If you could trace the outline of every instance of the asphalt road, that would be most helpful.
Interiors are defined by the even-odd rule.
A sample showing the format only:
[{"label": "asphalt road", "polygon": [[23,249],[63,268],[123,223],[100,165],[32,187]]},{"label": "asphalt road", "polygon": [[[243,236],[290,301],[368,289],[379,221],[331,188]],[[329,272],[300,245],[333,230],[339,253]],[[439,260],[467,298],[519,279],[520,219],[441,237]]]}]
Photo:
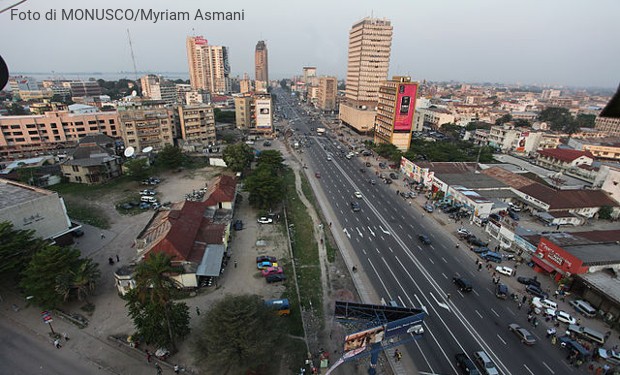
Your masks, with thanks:
[{"label": "asphalt road", "polygon": [[[348,161],[339,150],[350,151],[334,138],[317,136],[310,128],[320,126],[291,101],[288,93],[278,90],[278,103],[295,130],[294,138],[307,140],[301,157],[313,176],[315,172],[320,173],[319,186],[337,218],[329,218],[339,222],[362,264],[357,265],[361,272],[365,272],[384,301],[397,301],[403,306],[421,308],[429,313],[425,321],[425,333],[422,339],[406,344],[407,354],[412,357],[421,373],[445,374],[459,374],[454,359],[455,353],[464,352],[471,357],[474,352],[482,350],[488,353],[502,374],[524,374],[549,375],[579,373],[564,360],[566,353],[552,346],[545,336],[543,325],[535,328],[527,322],[525,310],[518,310],[515,301],[497,299],[494,294],[494,286],[487,272],[479,272],[475,264],[463,248],[456,248],[456,239],[437,223],[386,186],[375,174],[375,170],[364,166],[366,157],[357,156]],[[533,347],[526,347],[508,328],[509,323],[517,323],[529,330],[538,340]],[[473,285],[473,292],[464,295],[456,289],[452,281],[455,274],[467,278]],[[420,233],[431,237],[432,245],[424,245],[416,238]],[[352,212],[350,205],[353,200],[361,204],[361,212]],[[354,198],[355,191],[362,193],[363,199]],[[331,161],[326,160],[329,152],[333,155]],[[370,185],[369,179],[375,179],[376,185]],[[402,186],[402,180],[393,182]]]}]

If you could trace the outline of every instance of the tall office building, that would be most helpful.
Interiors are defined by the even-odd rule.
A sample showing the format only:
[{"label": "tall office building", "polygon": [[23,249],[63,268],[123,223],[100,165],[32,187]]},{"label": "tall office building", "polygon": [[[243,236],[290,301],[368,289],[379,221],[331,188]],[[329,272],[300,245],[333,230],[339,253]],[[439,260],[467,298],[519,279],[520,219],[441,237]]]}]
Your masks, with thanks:
[{"label": "tall office building", "polygon": [[143,97],[155,100],[162,100],[169,104],[173,104],[178,102],[178,98],[175,84],[166,80],[160,76],[149,74],[140,78],[140,84]]},{"label": "tall office building", "polygon": [[250,79],[249,78],[247,73],[245,73],[243,79],[239,81],[240,85],[240,93],[243,94],[248,93],[253,91],[252,87],[252,83]]},{"label": "tall office building", "polygon": [[190,82],[193,89],[198,90],[203,90],[210,93],[226,93],[230,92],[230,67],[228,59],[228,51],[227,47],[209,45],[207,40],[200,36],[187,37],[186,44],[188,59]]},{"label": "tall office building", "polygon": [[374,126],[375,108],[377,104],[379,87],[387,78],[389,67],[393,27],[388,19],[365,18],[354,24],[349,33],[349,44],[345,102],[340,105],[340,120],[360,132],[370,132]]},{"label": "tall office building", "polygon": [[389,143],[395,145],[400,151],[407,151],[409,147],[411,140],[412,125],[414,116],[416,98],[418,86],[418,82],[411,82],[410,77],[403,77],[395,76],[390,80],[386,81],[380,86],[376,117],[375,120],[374,143]]},{"label": "tall office building", "polygon": [[336,109],[337,83],[337,78],[329,76],[323,76],[319,78],[318,95],[317,106],[320,110],[325,111],[332,111]]},{"label": "tall office building", "polygon": [[264,41],[258,41],[255,51],[255,80],[258,81],[268,82],[268,52],[267,47]]}]

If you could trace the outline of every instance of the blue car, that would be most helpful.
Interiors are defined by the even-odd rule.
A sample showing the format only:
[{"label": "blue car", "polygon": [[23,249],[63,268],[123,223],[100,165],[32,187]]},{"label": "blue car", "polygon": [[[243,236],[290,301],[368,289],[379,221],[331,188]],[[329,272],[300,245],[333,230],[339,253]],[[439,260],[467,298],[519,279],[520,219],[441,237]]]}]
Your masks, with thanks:
[{"label": "blue car", "polygon": [[262,261],[257,263],[257,268],[261,270],[264,269],[271,267],[277,267],[277,263],[273,262],[266,261]]}]

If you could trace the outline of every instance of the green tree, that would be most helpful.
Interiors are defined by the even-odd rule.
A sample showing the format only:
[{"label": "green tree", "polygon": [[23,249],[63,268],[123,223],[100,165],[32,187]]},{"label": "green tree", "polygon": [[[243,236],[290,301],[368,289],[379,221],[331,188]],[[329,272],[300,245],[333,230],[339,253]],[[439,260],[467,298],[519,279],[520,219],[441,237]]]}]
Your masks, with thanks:
[{"label": "green tree", "polygon": [[575,117],[575,121],[578,125],[578,127],[582,128],[594,128],[596,116],[592,114],[578,114],[576,118]]},{"label": "green tree", "polygon": [[250,166],[250,164],[254,158],[254,154],[252,149],[248,145],[244,143],[235,143],[237,144],[230,145],[225,148],[223,152],[223,158],[227,166],[227,168],[233,171],[238,172],[242,171],[246,168]]},{"label": "green tree", "polygon": [[497,125],[501,125],[508,122],[512,121],[512,115],[510,114],[504,114],[503,116],[496,120],[495,124]]},{"label": "green tree", "polygon": [[531,125],[529,121],[525,119],[518,119],[514,121],[515,128],[516,127],[530,127]]},{"label": "green tree", "polygon": [[171,275],[180,272],[178,268],[172,266],[171,262],[172,258],[166,254],[161,253],[150,256],[136,268],[135,278],[136,286],[127,296],[127,303],[129,314],[133,321],[139,335],[143,337],[146,342],[168,347],[175,350],[177,339],[185,337],[189,332],[189,309],[185,303],[174,303],[172,299],[173,292],[177,289],[178,285]]},{"label": "green tree", "polygon": [[287,80],[286,79],[282,79],[281,81],[280,79],[280,85],[283,90],[287,91],[291,90],[290,89],[287,84]]},{"label": "green tree", "polygon": [[127,170],[127,174],[135,180],[142,180],[148,176],[149,172],[148,160],[145,158],[138,159],[132,159],[125,161],[124,166]]},{"label": "green tree", "polygon": [[559,107],[549,107],[540,112],[539,116],[539,120],[544,121],[549,123],[552,130],[557,130],[562,131],[573,122],[573,118],[568,109]]},{"label": "green tree", "polygon": [[88,257],[84,259],[80,259],[77,265],[68,272],[57,276],[56,283],[56,292],[62,295],[64,301],[67,301],[74,296],[78,301],[84,301],[93,293],[96,287],[96,283],[101,275],[98,264]]},{"label": "green tree", "polygon": [[377,144],[373,147],[376,153],[381,156],[388,159],[393,162],[398,163],[402,155],[402,153],[395,145],[386,143]]},{"label": "green tree", "polygon": [[65,278],[79,261],[80,251],[74,248],[63,248],[56,246],[48,245],[35,254],[30,262],[22,274],[22,278],[19,285],[27,296],[34,296],[33,301],[38,305],[44,308],[53,308],[59,305],[63,300],[62,294],[58,292],[56,288],[58,280]]},{"label": "green tree", "polygon": [[212,307],[200,323],[199,330],[194,345],[194,350],[199,363],[204,364],[203,371],[207,373],[245,373],[248,368],[271,363],[274,357],[274,353],[279,351],[283,336],[282,324],[279,317],[266,307],[261,298],[255,295],[246,295],[234,296],[228,295]]},{"label": "green tree", "polygon": [[611,215],[613,211],[613,208],[610,206],[604,206],[599,209],[598,214],[599,219],[609,220],[612,218]]},{"label": "green tree", "polygon": [[280,151],[276,150],[266,150],[261,152],[257,160],[258,166],[265,165],[269,166],[273,171],[278,172],[282,170],[285,167],[283,163],[284,159]]},{"label": "green tree", "polygon": [[20,272],[29,264],[32,258],[36,253],[48,244],[40,239],[34,237],[34,230],[18,230],[14,229],[13,224],[8,222],[0,222],[0,274]]},{"label": "green tree", "polygon": [[8,115],[12,116],[17,115],[26,115],[30,113],[24,109],[24,107],[16,103],[12,103],[7,107]]},{"label": "green tree", "polygon": [[163,166],[167,168],[177,168],[181,166],[184,162],[184,155],[180,148],[169,144],[167,144],[162,150],[157,153],[157,162]]},{"label": "green tree", "polygon": [[257,165],[257,168],[245,179],[244,188],[250,193],[249,198],[249,202],[252,206],[264,209],[272,207],[277,203],[281,201],[283,188],[284,186],[282,177],[273,171],[275,170],[268,164]]},{"label": "green tree", "polygon": [[216,122],[233,123],[234,123],[236,119],[236,115],[234,111],[223,111],[219,108],[215,108],[214,111],[214,117]]}]

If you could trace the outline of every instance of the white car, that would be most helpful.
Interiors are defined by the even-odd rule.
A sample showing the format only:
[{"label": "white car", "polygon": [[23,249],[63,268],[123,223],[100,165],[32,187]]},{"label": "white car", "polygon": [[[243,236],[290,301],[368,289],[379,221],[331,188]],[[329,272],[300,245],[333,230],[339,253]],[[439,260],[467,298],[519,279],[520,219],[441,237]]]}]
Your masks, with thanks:
[{"label": "white car", "polygon": [[467,229],[460,227],[462,228],[458,228],[457,233],[460,235],[469,235],[470,233]]},{"label": "white car", "polygon": [[269,224],[273,223],[273,219],[266,217],[262,217],[257,220],[257,222],[260,224]]},{"label": "white car", "polygon": [[495,270],[499,273],[504,274],[502,275],[510,276],[514,275],[514,273],[515,271],[511,268],[504,266],[497,266]]},{"label": "white car", "polygon": [[359,199],[362,199],[363,196],[362,196],[361,192],[357,191],[354,194],[355,197]]},{"label": "white car", "polygon": [[577,324],[576,323],[576,319],[571,316],[571,315],[564,311],[560,310],[556,312],[555,316],[558,321],[571,325]]}]

